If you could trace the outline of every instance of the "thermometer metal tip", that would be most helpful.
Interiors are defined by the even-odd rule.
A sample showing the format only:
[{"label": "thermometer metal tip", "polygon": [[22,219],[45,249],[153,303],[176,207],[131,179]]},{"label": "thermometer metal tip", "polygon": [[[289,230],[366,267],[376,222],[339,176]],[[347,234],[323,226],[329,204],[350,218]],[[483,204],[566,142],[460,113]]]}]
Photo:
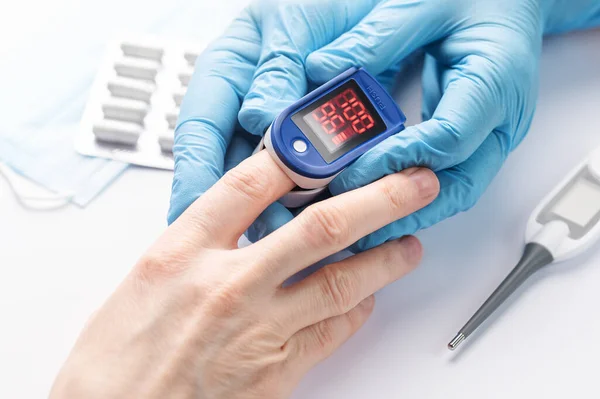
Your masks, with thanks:
[{"label": "thermometer metal tip", "polygon": [[462,333],[460,333],[455,336],[455,337],[448,345],[448,349],[452,351],[456,349],[466,338],[466,336]]},{"label": "thermometer metal tip", "polygon": [[518,264],[494,292],[472,317],[463,327],[454,339],[448,345],[448,350],[454,350],[468,337],[496,310],[501,306],[518,287],[534,273],[541,268],[553,262],[553,256],[546,248],[539,244],[535,243],[528,243],[522,257]]}]

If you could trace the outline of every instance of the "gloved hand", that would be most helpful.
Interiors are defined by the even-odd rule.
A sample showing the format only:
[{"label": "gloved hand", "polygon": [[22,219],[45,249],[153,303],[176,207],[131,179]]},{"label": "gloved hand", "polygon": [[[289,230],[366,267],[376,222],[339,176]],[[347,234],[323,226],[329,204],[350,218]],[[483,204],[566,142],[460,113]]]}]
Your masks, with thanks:
[{"label": "gloved hand", "polygon": [[[423,165],[436,170],[442,186],[440,196],[432,205],[409,217],[396,222],[358,242],[353,249],[364,250],[431,225],[471,207],[479,198],[499,169],[510,151],[518,145],[528,131],[536,105],[539,56],[543,32],[559,32],[600,23],[600,4],[591,0],[478,0],[407,1],[399,0],[339,2],[335,0],[296,1],[278,5],[271,1],[256,1],[218,42],[200,60],[182,109],[175,147],[176,168],[170,217],[171,222],[196,198],[215,182],[229,166],[248,156],[252,149],[239,128],[235,130],[237,112],[240,104],[239,121],[244,130],[259,136],[279,112],[306,93],[309,81],[321,84],[352,66],[362,66],[389,84],[404,59],[418,48],[425,48],[423,123],[387,140],[366,154],[334,180],[330,187],[334,195],[365,185],[386,175],[416,165]],[[276,203],[258,219],[248,237],[255,241],[290,220],[293,215]]]}]

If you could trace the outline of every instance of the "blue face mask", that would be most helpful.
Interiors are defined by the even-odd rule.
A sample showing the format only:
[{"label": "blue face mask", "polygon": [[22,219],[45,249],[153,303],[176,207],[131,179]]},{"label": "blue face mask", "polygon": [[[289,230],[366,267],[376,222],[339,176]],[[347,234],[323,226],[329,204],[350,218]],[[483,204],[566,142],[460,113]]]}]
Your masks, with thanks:
[{"label": "blue face mask", "polygon": [[46,129],[24,131],[2,132],[0,138],[0,160],[15,172],[42,186],[51,191],[53,195],[38,195],[32,196],[24,193],[21,182],[17,179],[5,168],[0,169],[0,173],[7,179],[19,201],[27,207],[37,209],[51,209],[66,203],[70,202],[82,207],[86,206],[127,168],[128,164],[97,158],[85,157],[78,154],[73,150],[73,136],[76,132],[77,125]]}]

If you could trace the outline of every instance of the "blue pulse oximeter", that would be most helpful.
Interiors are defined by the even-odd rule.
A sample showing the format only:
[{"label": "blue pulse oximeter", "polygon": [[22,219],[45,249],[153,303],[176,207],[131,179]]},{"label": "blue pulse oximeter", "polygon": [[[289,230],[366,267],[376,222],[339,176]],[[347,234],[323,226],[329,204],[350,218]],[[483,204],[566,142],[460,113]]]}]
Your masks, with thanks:
[{"label": "blue pulse oximeter", "polygon": [[297,184],[298,188],[279,200],[283,205],[290,208],[300,207],[309,203],[325,190],[330,182],[343,170],[363,154],[387,138],[404,130],[405,116],[385,89],[367,72],[363,69],[352,68],[326,84],[312,92],[282,112],[266,132],[259,149],[265,148],[287,175]]}]

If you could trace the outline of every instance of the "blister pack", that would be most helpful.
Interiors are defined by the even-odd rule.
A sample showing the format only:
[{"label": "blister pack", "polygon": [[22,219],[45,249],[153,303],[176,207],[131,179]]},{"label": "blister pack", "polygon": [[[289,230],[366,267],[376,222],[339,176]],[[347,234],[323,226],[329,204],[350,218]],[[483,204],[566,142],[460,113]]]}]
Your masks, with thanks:
[{"label": "blister pack", "polygon": [[108,158],[143,166],[165,169],[173,169],[174,165],[172,150],[175,128],[181,102],[184,96],[191,78],[195,61],[202,48],[197,48],[183,43],[167,42],[151,37],[144,37],[116,41],[108,48],[105,60],[95,80],[81,123],[81,128],[75,140],[75,148],[80,154]]}]

